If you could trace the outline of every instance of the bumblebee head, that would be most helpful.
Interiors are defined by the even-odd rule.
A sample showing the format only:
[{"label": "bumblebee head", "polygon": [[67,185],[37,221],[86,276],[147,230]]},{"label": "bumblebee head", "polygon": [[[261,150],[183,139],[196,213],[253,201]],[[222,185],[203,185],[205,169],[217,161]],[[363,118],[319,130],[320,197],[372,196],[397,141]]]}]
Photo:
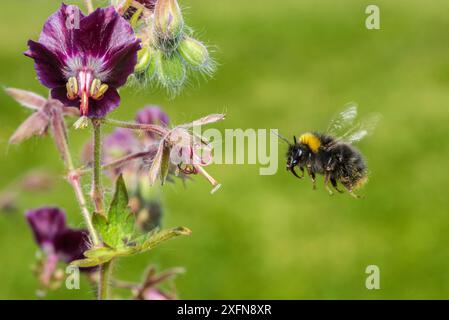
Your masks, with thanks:
[{"label": "bumblebee head", "polygon": [[298,165],[300,166],[304,166],[306,162],[309,158],[311,154],[311,150],[307,144],[299,143],[297,141],[296,137],[294,137],[294,144],[290,144],[287,154],[287,165],[286,163],[287,170],[291,170],[293,168]]}]

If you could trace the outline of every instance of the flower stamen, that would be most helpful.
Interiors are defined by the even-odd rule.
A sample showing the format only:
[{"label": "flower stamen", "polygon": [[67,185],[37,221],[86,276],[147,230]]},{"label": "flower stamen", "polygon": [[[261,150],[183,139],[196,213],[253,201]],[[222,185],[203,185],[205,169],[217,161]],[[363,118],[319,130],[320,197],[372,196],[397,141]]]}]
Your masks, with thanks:
[{"label": "flower stamen", "polygon": [[68,100],[75,100],[80,97],[80,108],[82,116],[87,116],[89,109],[89,98],[96,100],[101,100],[109,88],[107,84],[102,83],[99,79],[92,79],[92,73],[87,71],[80,71],[77,77],[70,77],[66,83],[67,95]]},{"label": "flower stamen", "polygon": [[76,78],[74,77],[70,77],[66,85],[67,93],[67,98],[70,100],[75,100],[78,96],[78,83]]},{"label": "flower stamen", "polygon": [[90,91],[90,96],[95,100],[100,100],[104,95],[109,88],[109,86],[105,84],[102,84],[100,80],[98,79],[94,79],[91,86]]}]

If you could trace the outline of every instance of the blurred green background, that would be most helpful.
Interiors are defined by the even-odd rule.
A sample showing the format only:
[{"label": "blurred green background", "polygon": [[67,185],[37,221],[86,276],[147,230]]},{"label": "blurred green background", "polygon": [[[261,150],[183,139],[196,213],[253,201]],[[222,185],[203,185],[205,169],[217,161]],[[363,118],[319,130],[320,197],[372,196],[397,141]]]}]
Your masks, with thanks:
[{"label": "blurred green background", "polygon": [[[361,115],[379,111],[384,118],[374,135],[360,144],[372,172],[370,182],[362,192],[366,197],[358,202],[347,195],[328,196],[320,179],[318,191],[313,191],[309,181],[300,181],[284,171],[284,145],[280,145],[280,170],[275,176],[260,176],[258,165],[214,165],[209,170],[224,186],[214,195],[209,194],[210,186],[200,177],[185,190],[180,183],[166,186],[163,194],[166,211],[164,226],[184,225],[194,230],[191,237],[174,240],[144,255],[121,260],[116,267],[116,276],[137,282],[148,263],[163,268],[184,266],[188,272],[176,280],[179,297],[190,299],[312,299],[449,298],[449,198],[447,194],[449,147],[447,140],[449,115],[449,78],[449,1],[375,1],[381,11],[381,30],[366,30],[364,9],[373,1],[261,0],[257,1],[221,0],[180,1],[185,8],[187,22],[197,30],[200,37],[216,47],[215,56],[221,65],[213,80],[192,87],[174,100],[169,100],[163,91],[122,89],[123,104],[112,116],[119,119],[132,119],[136,110],[149,103],[162,105],[176,124],[226,110],[228,118],[216,128],[277,128],[287,136],[313,129],[325,129],[330,118],[348,102],[357,101]],[[24,193],[20,199],[19,212],[0,215],[0,299],[35,299],[36,281],[29,270],[37,248],[23,217],[24,209],[50,204],[65,207],[72,225],[83,226],[70,186],[62,179],[51,194]],[[46,89],[37,82],[31,59],[22,56],[28,39],[36,39],[47,16],[59,7],[59,1],[2,1],[0,13],[0,85],[33,90],[46,96]],[[5,188],[25,171],[37,167],[62,175],[63,169],[51,138],[33,139],[19,146],[7,146],[8,138],[29,113],[0,92],[0,187]],[[47,296],[53,299],[91,299],[93,292],[84,281],[82,290],[68,291],[63,288]],[[365,267],[371,264],[379,265],[381,273],[381,290],[365,289]],[[70,139],[76,155],[88,137],[88,132],[70,132]]]}]

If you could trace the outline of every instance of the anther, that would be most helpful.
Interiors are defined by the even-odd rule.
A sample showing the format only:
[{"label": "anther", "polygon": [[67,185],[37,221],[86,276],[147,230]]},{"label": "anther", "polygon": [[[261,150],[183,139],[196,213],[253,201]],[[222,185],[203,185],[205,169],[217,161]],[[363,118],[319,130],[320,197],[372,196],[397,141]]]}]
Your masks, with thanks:
[{"label": "anther", "polygon": [[104,84],[102,84],[100,80],[96,79],[95,78],[92,82],[92,84],[90,90],[90,95],[94,100],[98,100],[102,98],[108,89],[109,88],[108,85]]},{"label": "anther", "polygon": [[70,77],[66,85],[68,99],[73,100],[75,100],[78,96],[78,83],[76,78],[74,77]]}]

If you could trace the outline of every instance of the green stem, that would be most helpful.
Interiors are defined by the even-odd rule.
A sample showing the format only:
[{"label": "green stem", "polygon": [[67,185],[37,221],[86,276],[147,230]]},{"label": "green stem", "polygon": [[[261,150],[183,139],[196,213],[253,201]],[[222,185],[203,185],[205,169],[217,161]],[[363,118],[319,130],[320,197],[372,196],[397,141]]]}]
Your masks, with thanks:
[{"label": "green stem", "polygon": [[96,212],[99,213],[104,214],[103,207],[103,197],[101,185],[101,122],[97,119],[92,120],[94,130],[93,133],[94,135],[93,140],[94,150],[93,173],[92,195],[92,199],[95,207]]},{"label": "green stem", "polygon": [[92,240],[92,244],[96,247],[100,245],[101,243],[92,222],[90,213],[87,207],[87,203],[82,190],[79,179],[79,175],[76,173],[69,173],[69,181],[73,188],[79,204],[89,233]]},{"label": "green stem", "polygon": [[[92,193],[91,193],[93,204],[94,202],[95,211],[98,213],[104,214],[103,209],[103,200],[101,188],[101,123],[96,119],[92,119],[93,129],[93,135],[94,157],[93,162],[92,185]],[[108,282],[110,270],[110,261],[100,266],[100,275],[98,287],[98,300],[104,300],[108,299],[108,294],[109,286]]]},{"label": "green stem", "polygon": [[100,266],[100,278],[98,286],[98,299],[101,300],[106,300],[109,298],[110,276],[112,270],[113,260],[110,261]]},{"label": "green stem", "polygon": [[[93,174],[92,195],[92,199],[97,213],[104,214],[103,205],[103,193],[101,185],[101,119],[93,119],[92,122],[94,130],[93,131],[94,156],[93,165]],[[112,261],[105,263],[100,266],[100,276],[98,290],[98,300],[107,300],[109,296],[109,279],[112,265]]]}]

